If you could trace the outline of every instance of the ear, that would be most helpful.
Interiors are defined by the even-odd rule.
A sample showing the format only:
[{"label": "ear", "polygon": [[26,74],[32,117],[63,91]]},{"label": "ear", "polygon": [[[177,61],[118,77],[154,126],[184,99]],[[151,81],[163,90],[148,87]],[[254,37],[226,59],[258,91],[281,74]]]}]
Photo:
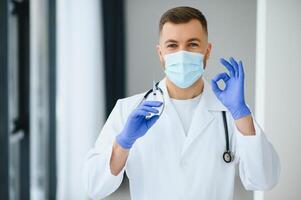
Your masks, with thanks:
[{"label": "ear", "polygon": [[159,44],[156,45],[156,49],[160,62],[163,67],[164,65],[164,61],[162,52]]},{"label": "ear", "polygon": [[210,43],[208,43],[206,52],[205,57],[206,62],[210,57],[212,48],[212,44]]},{"label": "ear", "polygon": [[203,63],[204,61],[204,69],[206,69],[207,65],[207,61],[209,60],[211,52],[212,46],[212,45],[213,44],[209,43],[208,42],[207,47],[205,55]]}]

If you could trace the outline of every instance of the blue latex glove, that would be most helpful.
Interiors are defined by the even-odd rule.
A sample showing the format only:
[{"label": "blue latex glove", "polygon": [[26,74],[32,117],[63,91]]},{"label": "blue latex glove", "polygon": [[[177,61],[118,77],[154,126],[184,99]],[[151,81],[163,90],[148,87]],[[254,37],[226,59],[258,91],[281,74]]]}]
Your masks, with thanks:
[{"label": "blue latex glove", "polygon": [[[251,113],[245,102],[244,95],[244,73],[242,61],[237,62],[236,60],[231,57],[228,61],[222,58],[220,61],[228,70],[230,72],[230,76],[226,73],[221,73],[214,77],[211,82],[212,88],[214,92],[217,97],[230,112],[233,118],[236,120],[251,114]],[[222,91],[217,84],[218,80],[223,80],[225,83],[225,87]]]},{"label": "blue latex glove", "polygon": [[151,114],[149,113],[153,113],[155,114],[159,112],[155,107],[160,107],[163,103],[159,101],[145,101],[140,105],[132,112],[128,118],[126,123],[122,131],[119,135],[116,136],[116,142],[122,147],[126,149],[130,149],[136,140],[144,135],[153,125],[158,119],[159,117],[158,115],[154,115],[149,118],[145,118]]}]

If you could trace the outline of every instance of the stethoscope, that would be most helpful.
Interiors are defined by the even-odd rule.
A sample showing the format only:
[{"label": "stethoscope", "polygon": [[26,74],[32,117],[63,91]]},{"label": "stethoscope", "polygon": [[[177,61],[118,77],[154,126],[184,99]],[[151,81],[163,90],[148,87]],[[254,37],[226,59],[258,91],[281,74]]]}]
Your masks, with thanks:
[{"label": "stethoscope", "polygon": [[229,163],[233,161],[234,157],[230,149],[229,144],[229,139],[228,128],[227,124],[226,111],[222,111],[223,121],[225,133],[226,149],[224,153],[223,154],[223,160],[227,163]]},{"label": "stethoscope", "polygon": [[[159,82],[156,83],[153,83],[153,88],[147,91],[140,102],[139,105],[143,102],[146,101],[149,96],[152,95],[152,100],[158,100],[158,98],[162,101],[163,101],[163,102],[162,106],[161,106],[158,114],[155,114],[160,116],[163,112],[165,106],[165,102],[163,94],[164,94],[162,89],[158,86],[159,84]],[[153,116],[153,114],[150,115],[145,118],[149,118]],[[161,95],[161,98],[160,98],[157,96]]]},{"label": "stethoscope", "polygon": [[[234,157],[230,149],[229,142],[229,137],[228,128],[227,124],[226,111],[222,111],[223,122],[225,133],[226,149],[223,154],[223,160],[227,163],[229,163],[233,161]],[[154,96],[158,95],[159,93],[162,97],[162,101],[163,101],[161,112],[160,112],[156,115],[161,115],[164,109],[165,103],[164,97],[163,94],[164,94],[162,89],[158,86],[159,84],[159,82],[155,83],[157,84],[153,84],[153,88],[147,91],[143,97],[139,104],[140,104],[148,98],[151,94]],[[152,116],[147,116],[150,117]]]}]

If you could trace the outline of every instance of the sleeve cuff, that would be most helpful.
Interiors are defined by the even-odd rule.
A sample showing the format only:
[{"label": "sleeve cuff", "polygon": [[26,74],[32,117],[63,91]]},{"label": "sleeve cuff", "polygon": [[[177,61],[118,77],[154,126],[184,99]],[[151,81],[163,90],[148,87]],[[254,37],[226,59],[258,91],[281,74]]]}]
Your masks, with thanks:
[{"label": "sleeve cuff", "polygon": [[112,148],[106,148],[105,151],[99,152],[100,151],[95,151],[91,152],[87,159],[85,170],[85,174],[87,183],[87,187],[86,190],[90,197],[90,198],[95,199],[103,198],[109,195],[115,191],[119,186],[122,181],[125,168],[125,167],[121,170],[119,174],[116,176],[111,173],[110,166],[110,159],[112,151]]},{"label": "sleeve cuff", "polygon": [[116,177],[123,176],[123,174],[127,165],[127,160],[125,164],[125,165],[118,175],[116,176],[111,173],[110,164],[110,160],[112,153],[113,148],[113,144],[112,143],[111,148],[109,148],[105,151],[105,155],[104,153],[106,159],[105,164],[105,174],[108,174],[108,176]]},{"label": "sleeve cuff", "polygon": [[234,123],[234,133],[236,137],[236,140],[238,149],[243,150],[251,148],[253,150],[254,150],[261,145],[262,142],[261,142],[264,136],[263,137],[263,132],[259,126],[255,121],[253,117],[253,121],[255,129],[255,135],[246,135],[246,136],[238,130],[237,126]]}]

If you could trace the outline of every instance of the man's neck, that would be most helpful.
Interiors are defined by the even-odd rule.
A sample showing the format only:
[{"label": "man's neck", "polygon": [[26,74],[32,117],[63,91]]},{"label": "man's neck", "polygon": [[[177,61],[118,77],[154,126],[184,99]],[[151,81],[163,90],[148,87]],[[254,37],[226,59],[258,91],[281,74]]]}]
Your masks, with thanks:
[{"label": "man's neck", "polygon": [[204,84],[204,82],[202,78],[201,78],[194,83],[193,85],[188,88],[183,89],[178,87],[167,78],[166,79],[166,85],[170,98],[181,100],[191,99],[197,96],[203,92]]}]

